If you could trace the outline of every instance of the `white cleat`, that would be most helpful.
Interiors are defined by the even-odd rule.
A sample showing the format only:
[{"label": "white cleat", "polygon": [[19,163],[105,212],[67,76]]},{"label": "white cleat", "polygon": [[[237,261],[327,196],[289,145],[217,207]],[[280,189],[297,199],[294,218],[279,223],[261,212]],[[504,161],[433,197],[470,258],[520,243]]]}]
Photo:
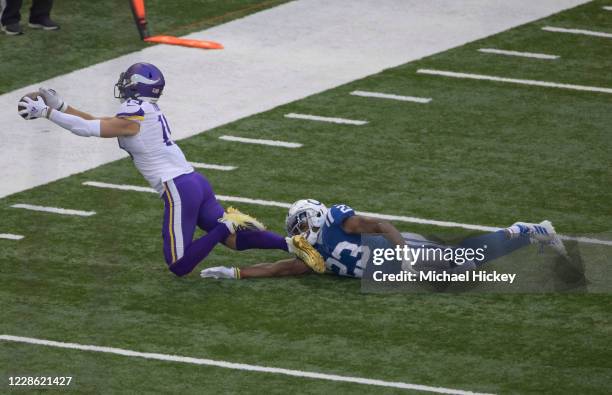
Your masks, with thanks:
[{"label": "white cleat", "polygon": [[537,242],[541,245],[547,245],[561,255],[567,257],[568,255],[562,240],[556,232],[551,222],[547,220],[545,220],[537,224],[533,223],[517,222],[507,229],[511,236],[511,238],[515,238],[521,235],[527,235],[531,238],[532,242]]}]

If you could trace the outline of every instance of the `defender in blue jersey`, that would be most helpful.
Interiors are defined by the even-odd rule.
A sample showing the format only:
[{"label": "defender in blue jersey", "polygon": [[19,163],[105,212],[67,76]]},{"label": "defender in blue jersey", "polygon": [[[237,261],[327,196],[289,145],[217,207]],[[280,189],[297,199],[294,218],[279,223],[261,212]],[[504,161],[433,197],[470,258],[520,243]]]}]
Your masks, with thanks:
[{"label": "defender in blue jersey", "polygon": [[[312,199],[304,199],[296,202],[291,206],[286,218],[286,229],[289,236],[301,235],[321,254],[323,263],[319,266],[308,266],[298,258],[284,260],[273,263],[263,263],[242,268],[230,267],[214,267],[202,270],[201,276],[205,278],[247,278],[298,275],[310,272],[327,273],[343,276],[361,278],[374,248],[397,248],[401,250],[405,245],[411,248],[428,248],[442,251],[471,248],[488,245],[487,254],[477,263],[480,265],[535,242],[548,245],[562,255],[566,254],[563,244],[549,220],[537,224],[518,222],[507,228],[480,236],[467,239],[456,246],[445,246],[426,239],[420,235],[409,233],[400,233],[389,221],[356,214],[352,208],[344,204],[336,204],[328,208],[319,201]],[[437,269],[468,270],[475,268],[474,260],[458,264],[444,259],[430,262],[413,262],[413,270],[433,270]],[[404,264],[401,269],[407,270]]]}]

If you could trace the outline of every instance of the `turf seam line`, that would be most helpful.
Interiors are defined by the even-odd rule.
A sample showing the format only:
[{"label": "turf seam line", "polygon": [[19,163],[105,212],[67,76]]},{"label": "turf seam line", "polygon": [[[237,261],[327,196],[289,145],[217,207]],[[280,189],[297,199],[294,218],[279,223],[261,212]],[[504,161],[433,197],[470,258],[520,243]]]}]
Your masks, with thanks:
[{"label": "turf seam line", "polygon": [[[443,227],[453,227],[488,232],[492,232],[504,229],[500,227],[496,227],[472,224],[426,219],[414,217],[384,214],[362,211],[356,211],[357,214],[393,221],[422,224]],[[217,200],[231,202],[251,204],[266,206],[283,208],[288,209],[291,205],[289,203],[224,195],[216,195]],[[93,181],[85,181],[83,185],[101,188],[124,190],[141,192],[158,193],[152,188],[139,186],[120,184],[115,184]],[[559,235],[561,239],[601,245],[612,246],[612,240],[603,240],[586,237],[578,237]]]},{"label": "turf seam line", "polygon": [[515,51],[509,50],[504,50],[492,48],[480,48],[478,51],[482,53],[485,53],[503,55],[521,57],[541,59],[550,60],[554,60],[559,58],[561,56],[540,53],[524,52]]},{"label": "turf seam line", "polygon": [[97,213],[94,211],[85,211],[69,209],[53,207],[42,206],[26,204],[14,204],[10,206],[14,208],[19,208],[34,211],[47,212],[51,213],[64,215],[85,216],[85,217],[94,215]]},{"label": "turf seam line", "polygon": [[16,240],[20,240],[24,238],[24,236],[23,235],[9,234],[4,233],[0,233],[0,239]]},{"label": "turf seam line", "polygon": [[478,394],[470,391],[400,382],[394,382],[375,379],[297,370],[239,363],[224,361],[155,353],[141,352],[119,348],[80,344],[8,335],[0,335],[0,340],[11,342],[22,343],[69,349],[104,353],[155,360],[210,366],[229,369],[254,372],[278,374],[289,376],[322,380],[360,384],[391,388],[405,389],[446,394],[469,395]]},{"label": "turf seam line", "polygon": [[416,73],[422,74],[442,76],[456,78],[465,79],[484,80],[534,86],[565,89],[594,92],[605,93],[612,94],[612,88],[607,88],[588,86],[569,84],[544,81],[520,79],[478,74],[428,69],[418,69]]},{"label": "turf seam line", "polygon": [[316,121],[333,123],[338,124],[345,124],[354,125],[358,126],[367,124],[369,121],[346,119],[345,118],[329,117],[307,114],[293,113],[289,113],[284,115],[285,118],[295,119]]},{"label": "turf seam line", "polygon": [[283,141],[262,139],[247,138],[235,136],[227,135],[223,135],[218,138],[226,141],[238,142],[250,144],[254,144],[271,146],[275,146],[289,148],[299,148],[303,146],[301,143],[287,142]]},{"label": "turf seam line", "polygon": [[350,95],[364,97],[378,98],[395,100],[402,101],[419,103],[426,104],[432,101],[432,98],[426,98],[410,96],[406,96],[400,95],[366,91],[357,90],[350,93]]},{"label": "turf seam line", "polygon": [[237,169],[237,167],[235,166],[222,165],[212,164],[193,162],[189,162],[194,168],[198,168],[215,170],[226,171],[231,171]]},{"label": "turf seam line", "polygon": [[564,28],[548,26],[544,26],[542,30],[551,32],[566,33],[593,36],[607,38],[612,38],[612,33],[592,31],[581,29]]}]

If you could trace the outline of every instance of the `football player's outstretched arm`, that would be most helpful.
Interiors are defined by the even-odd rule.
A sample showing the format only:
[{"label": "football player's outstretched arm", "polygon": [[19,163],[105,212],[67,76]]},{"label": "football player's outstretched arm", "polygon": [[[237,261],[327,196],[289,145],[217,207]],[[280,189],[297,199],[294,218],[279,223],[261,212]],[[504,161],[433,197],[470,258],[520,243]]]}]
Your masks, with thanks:
[{"label": "football player's outstretched arm", "polygon": [[224,278],[231,279],[254,278],[271,277],[294,276],[313,272],[307,265],[297,258],[292,258],[278,261],[274,263],[262,263],[242,268],[228,267],[214,267],[205,269],[201,271],[201,277],[206,278]]},{"label": "football player's outstretched arm", "polygon": [[353,234],[362,234],[366,233],[381,234],[390,242],[394,245],[404,245],[405,243],[404,239],[399,231],[395,227],[395,226],[388,221],[360,215],[354,215],[345,220],[342,225],[344,231]]},{"label": "football player's outstretched arm", "polygon": [[86,120],[92,120],[101,119],[85,112],[79,110],[69,105],[63,99],[55,90],[47,88],[42,87],[39,88],[39,92],[42,96],[46,104],[51,108],[68,114],[77,116],[82,118]]},{"label": "football player's outstretched arm", "polygon": [[140,130],[140,126],[138,122],[132,121],[127,119],[116,117],[96,118],[86,113],[81,112],[67,105],[54,91],[41,88],[39,92],[46,99],[44,100],[40,97],[35,101],[26,96],[20,105],[25,108],[22,112],[29,119],[44,117],[77,135],[84,137],[104,137],[109,138],[121,136],[129,136],[137,134]]},{"label": "football player's outstretched arm", "polygon": [[127,119],[116,117],[109,117],[89,119],[85,119],[79,116],[61,112],[50,108],[47,117],[49,120],[79,136],[86,137],[95,136],[93,137],[111,138],[121,136],[129,136],[137,134],[140,130],[140,126],[138,122],[132,121]]}]

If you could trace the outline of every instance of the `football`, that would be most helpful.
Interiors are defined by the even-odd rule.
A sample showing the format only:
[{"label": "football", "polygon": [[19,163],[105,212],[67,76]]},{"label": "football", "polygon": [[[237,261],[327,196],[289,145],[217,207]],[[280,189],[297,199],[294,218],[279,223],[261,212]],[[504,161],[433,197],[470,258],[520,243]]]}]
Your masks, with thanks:
[{"label": "football", "polygon": [[19,111],[20,111],[25,107],[22,107],[19,103],[20,103],[25,99],[23,98],[28,97],[34,100],[36,100],[38,96],[41,96],[42,97],[40,93],[38,92],[30,92],[20,98],[18,102],[18,106],[17,111],[18,109],[18,113],[22,118],[27,119],[29,119],[27,114],[19,114]]}]

